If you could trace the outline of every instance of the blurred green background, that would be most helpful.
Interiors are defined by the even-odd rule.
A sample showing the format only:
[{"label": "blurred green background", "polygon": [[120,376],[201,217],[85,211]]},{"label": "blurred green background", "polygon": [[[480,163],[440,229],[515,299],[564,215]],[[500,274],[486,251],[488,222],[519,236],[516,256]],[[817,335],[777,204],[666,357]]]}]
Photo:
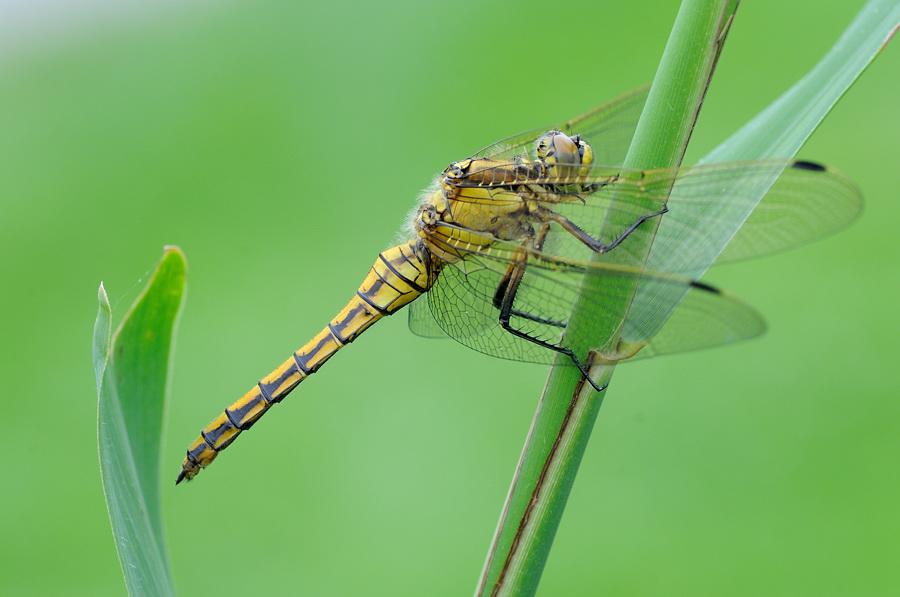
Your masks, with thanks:
[{"label": "blurred green background", "polygon": [[[178,335],[164,468],[174,482],[185,448],[202,427],[327,323],[354,291],[379,251],[390,245],[418,194],[444,166],[503,136],[580,113],[651,80],[678,7],[671,1],[440,3],[146,2],[124,4],[98,1],[6,4],[0,39],[0,309],[3,333],[0,372],[6,389],[0,527],[0,593],[9,594],[121,595],[124,590],[101,490],[96,451],[96,398],[90,353],[97,285],[103,280],[120,320],[168,243],[183,247],[189,262],[189,292]],[[707,279],[739,294],[765,314],[771,331],[760,340],[720,350],[659,359],[619,368],[603,408],[540,587],[544,595],[890,594],[900,586],[900,485],[898,380],[900,255],[897,251],[900,53],[895,41],[848,93],[799,155],[834,165],[860,183],[868,203],[863,218],[843,234],[788,254],[713,271]],[[450,342],[413,337],[402,315],[383,322],[327,366],[194,482],[176,488],[166,479],[164,499],[175,578],[183,596],[211,592],[331,595],[465,595],[475,584],[547,370],[488,358]],[[759,1],[742,6],[706,102],[688,160],[702,156],[815,65],[863,3]]]}]

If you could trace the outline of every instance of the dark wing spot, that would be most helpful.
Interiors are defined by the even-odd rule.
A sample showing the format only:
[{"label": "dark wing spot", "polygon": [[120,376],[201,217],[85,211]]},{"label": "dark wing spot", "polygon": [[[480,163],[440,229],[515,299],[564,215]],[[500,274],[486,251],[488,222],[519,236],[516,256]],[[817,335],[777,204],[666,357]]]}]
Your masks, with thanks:
[{"label": "dark wing spot", "polygon": [[714,287],[699,281],[692,281],[690,285],[694,288],[705,291],[715,294],[721,294],[720,290]]},{"label": "dark wing spot", "polygon": [[793,162],[792,167],[797,169],[815,171],[822,172],[826,171],[826,167],[820,164],[807,161],[800,160]]}]

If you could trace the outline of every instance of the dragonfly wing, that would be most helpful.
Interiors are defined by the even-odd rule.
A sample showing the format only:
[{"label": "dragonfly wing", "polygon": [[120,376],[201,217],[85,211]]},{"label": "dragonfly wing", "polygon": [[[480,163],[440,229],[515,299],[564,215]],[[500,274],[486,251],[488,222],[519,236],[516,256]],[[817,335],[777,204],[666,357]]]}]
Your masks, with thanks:
[{"label": "dragonfly wing", "polygon": [[554,128],[571,136],[577,134],[592,144],[594,163],[612,166],[621,166],[625,159],[650,90],[649,83],[569,121],[559,124]]},{"label": "dragonfly wing", "polygon": [[[802,245],[837,232],[859,215],[863,201],[859,189],[840,172],[805,162],[774,160],[711,165],[669,170],[636,171],[594,166],[580,184],[591,191],[561,199],[557,196],[541,201],[543,207],[566,218],[582,230],[607,245],[613,242],[641,217],[667,208],[657,230],[642,227],[632,232],[627,241],[615,249],[617,264],[641,265],[640,256],[631,254],[630,246],[644,247],[652,240],[652,249],[645,267],[654,271],[675,274],[694,280],[701,278],[710,265],[766,255]],[[577,237],[556,226],[547,236],[544,252],[576,260],[588,260],[591,252]],[[548,179],[551,184],[561,187],[572,180]],[[618,222],[617,230],[604,224],[607,219]],[[598,235],[599,230],[610,230],[606,236]],[[460,200],[465,202],[465,193],[460,193]]]},{"label": "dragonfly wing", "polygon": [[[500,309],[494,305],[493,299],[508,264],[506,260],[497,256],[505,253],[512,254],[512,248],[507,245],[469,256],[460,262],[446,265],[427,295],[428,305],[435,321],[446,334],[468,347],[492,356],[506,359],[551,364],[556,356],[553,351],[508,333],[499,324]],[[556,294],[544,295],[540,312],[544,315],[565,311],[558,304],[568,298],[569,289],[560,289]],[[529,267],[521,285],[517,303],[546,286]],[[538,326],[528,322],[528,331],[543,340],[558,342],[562,327],[549,325]],[[518,319],[513,317],[513,325],[521,325]]]},{"label": "dragonfly wing", "polygon": [[[541,207],[563,217],[594,238],[609,246],[640,218],[666,208],[658,229],[640,228],[632,232],[628,243],[616,248],[618,264],[641,264],[629,254],[628,245],[643,247],[652,239],[652,250],[646,267],[651,270],[675,274],[698,280],[711,264],[757,257],[792,248],[835,233],[851,222],[861,212],[862,198],[859,189],[840,172],[806,162],[771,160],[708,165],[677,169],[641,171],[596,165],[586,169],[587,175],[567,178],[544,177],[533,181],[510,178],[510,165],[502,164],[472,172],[479,182],[468,185],[466,178],[454,180],[457,211],[482,212],[486,204],[485,189],[490,189],[492,202],[511,204],[523,201],[521,193],[536,189],[575,190],[536,195]],[[554,224],[545,242],[543,252],[578,261],[588,260],[591,250],[572,233]],[[619,224],[615,230],[604,223],[609,219]]]},{"label": "dragonfly wing", "polygon": [[512,136],[487,146],[470,157],[500,160],[512,160],[518,156],[529,161],[536,159],[534,152],[536,140],[549,130],[558,130],[570,135],[579,134],[591,142],[596,163],[617,166],[622,165],[649,92],[648,84],[598,107],[576,118]]},{"label": "dragonfly wing", "polygon": [[[587,300],[591,316],[589,325],[598,329],[616,329],[623,314],[613,312],[609,305],[617,302],[617,295],[638,288],[636,299],[674,314],[659,335],[630,314],[624,321],[621,352],[603,354],[610,360],[629,358],[636,349],[649,343],[636,357],[644,357],[705,348],[756,337],[765,329],[762,319],[747,305],[706,285],[664,273],[645,271],[609,263],[578,262],[531,251],[528,255],[527,267],[515,297],[510,323],[514,328],[552,346],[565,348],[564,331],[584,279],[597,276],[601,279],[601,292]],[[494,296],[516,250],[523,250],[515,244],[498,241],[495,245],[470,254],[460,262],[446,265],[426,298],[433,319],[445,334],[474,350],[501,358],[547,364],[556,362],[556,352],[510,333],[499,324],[500,309],[494,304]],[[681,307],[665,302],[677,295],[686,296]],[[608,338],[596,338],[597,347],[605,346]]]},{"label": "dragonfly wing", "polygon": [[[634,355],[634,359],[705,349],[755,338],[765,332],[766,326],[763,319],[756,310],[732,295],[701,283],[695,283],[659,331],[651,339],[648,345]],[[628,317],[621,337],[626,345],[639,346],[647,341],[643,325],[633,317]]]},{"label": "dragonfly wing", "polygon": [[428,295],[415,301],[409,306],[408,317],[408,324],[411,331],[416,335],[427,338],[448,338],[448,336],[440,326],[433,316],[428,303]]},{"label": "dragonfly wing", "polygon": [[[764,255],[800,245],[835,232],[853,220],[861,209],[862,197],[855,185],[838,172],[802,162],[776,160],[702,166],[679,170],[668,204],[669,211],[662,218],[647,261],[647,269],[675,274],[696,280],[713,264]],[[669,307],[678,304],[684,296],[684,290],[669,285],[656,291],[636,297],[629,315],[644,326],[646,334],[654,334],[671,314]]]},{"label": "dragonfly wing", "polygon": [[[557,356],[555,351],[510,333],[499,324],[500,310],[493,300],[517,250],[523,250],[516,244],[497,240],[494,245],[470,253],[462,260],[446,265],[427,295],[427,302],[434,320],[446,334],[470,348],[498,358],[548,364],[552,364]],[[558,346],[588,263],[566,262],[551,263],[541,260],[539,253],[528,252],[528,264],[515,296],[510,325],[536,339],[552,346]]]},{"label": "dragonfly wing", "polygon": [[794,161],[778,178],[716,261],[716,265],[730,262],[767,255],[800,246],[835,233],[848,226],[862,211],[863,199],[860,189],[844,174],[836,170],[808,162]]},{"label": "dragonfly wing", "polygon": [[807,162],[771,160],[694,167],[679,170],[668,204],[669,210],[660,224],[647,265],[651,269],[676,273],[698,280],[710,265],[763,256],[802,245],[837,232],[858,217],[863,201],[859,189],[840,172]]},{"label": "dragonfly wing", "polygon": [[[763,255],[801,245],[839,230],[857,216],[863,203],[858,189],[839,172],[805,162],[778,160],[707,165],[677,169],[640,171],[605,165],[552,168],[532,167],[528,150],[544,129],[495,144],[473,156],[484,158],[473,171],[464,171],[444,180],[455,189],[447,194],[449,216],[471,236],[482,230],[496,230],[499,235],[529,227],[544,238],[541,251],[528,251],[528,264],[514,301],[511,326],[546,346],[513,336],[501,327],[495,295],[521,246],[485,235],[485,242],[471,242],[471,254],[447,267],[427,300],[435,322],[446,334],[475,349],[499,357],[548,363],[556,357],[545,346],[563,347],[561,337],[585,277],[601,276],[603,291],[590,299],[595,318],[622,317],[609,309],[610,297],[636,289],[624,326],[631,347],[649,344],[682,301],[688,296],[686,312],[708,313],[713,320],[725,320],[730,311],[737,318],[734,329],[687,319],[694,332],[677,342],[675,332],[666,332],[646,354],[658,354],[716,345],[754,336],[762,330],[761,320],[737,301],[706,290],[707,307],[697,306],[696,280],[721,256],[723,262]],[[604,144],[588,135],[621,128],[628,140],[646,95],[643,91],[556,127],[566,132],[581,129],[598,148]],[[430,336],[439,335],[429,320],[418,315],[411,322],[414,330]],[[659,228],[637,224],[649,217],[661,217]],[[612,149],[615,164],[624,154],[626,143]],[[629,357],[631,348],[607,356],[613,360]],[[639,249],[652,246],[646,265]],[[615,329],[614,322],[597,323],[597,329]],[[592,258],[594,251],[606,252],[596,263]],[[685,314],[668,327],[677,330]],[[610,220],[619,228],[610,231]],[[468,249],[455,247],[460,255]]]}]

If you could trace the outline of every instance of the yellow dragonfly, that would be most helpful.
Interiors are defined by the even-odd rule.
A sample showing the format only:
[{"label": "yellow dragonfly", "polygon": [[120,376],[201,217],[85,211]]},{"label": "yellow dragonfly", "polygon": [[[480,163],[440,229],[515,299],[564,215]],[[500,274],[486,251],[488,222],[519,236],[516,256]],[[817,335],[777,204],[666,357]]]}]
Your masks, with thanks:
[{"label": "yellow dragonfly", "polygon": [[[625,170],[621,166],[648,92],[642,88],[567,122],[507,138],[449,166],[421,196],[406,228],[409,240],[382,252],[352,299],[325,328],[208,425],[189,447],[176,483],[194,476],[302,381],[375,322],[426,295],[410,307],[409,323],[413,332],[428,337],[448,336],[475,350],[501,358],[551,364],[560,352],[594,385],[580,359],[566,343],[564,331],[581,287],[588,278],[599,276],[603,292],[587,299],[597,317],[616,317],[604,305],[621,288],[637,289],[630,310],[618,327],[622,340],[600,357],[610,361],[702,348],[751,338],[764,331],[764,324],[754,309],[698,280],[707,265],[754,257],[797,246],[840,230],[856,217],[863,203],[858,188],[841,173],[812,162],[782,160],[743,162],[662,170]],[[632,263],[630,246],[647,246],[653,233],[651,256],[646,265]],[[607,217],[626,223],[608,239],[596,237]],[[710,240],[721,230],[739,230],[726,248]],[[660,217],[658,229],[644,223]],[[590,259],[593,253],[606,254],[600,262]]]}]

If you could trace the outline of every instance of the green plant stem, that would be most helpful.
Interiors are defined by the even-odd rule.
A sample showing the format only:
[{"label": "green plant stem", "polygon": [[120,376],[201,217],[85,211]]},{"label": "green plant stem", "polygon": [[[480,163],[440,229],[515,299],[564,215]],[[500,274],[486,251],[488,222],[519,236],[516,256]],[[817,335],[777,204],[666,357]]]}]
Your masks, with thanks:
[{"label": "green plant stem", "polygon": [[[476,593],[480,595],[531,595],[535,593],[604,394],[583,383],[576,367],[553,367],[525,445]],[[639,169],[676,167],[680,163],[737,3],[727,1],[687,0],[682,4],[624,166]],[[578,301],[567,330],[566,340],[578,355],[587,355],[589,350],[617,340],[617,331],[627,312],[635,289],[632,284],[613,293],[603,313],[592,312],[587,301]],[[599,362],[591,366],[592,377],[599,386],[607,385],[615,365]],[[649,243],[644,247],[629,247],[630,265],[640,267],[649,253]],[[631,223],[607,219],[599,237],[608,238]],[[581,293],[598,293],[598,279],[588,279]],[[653,218],[644,224],[657,227],[659,218]]]}]

